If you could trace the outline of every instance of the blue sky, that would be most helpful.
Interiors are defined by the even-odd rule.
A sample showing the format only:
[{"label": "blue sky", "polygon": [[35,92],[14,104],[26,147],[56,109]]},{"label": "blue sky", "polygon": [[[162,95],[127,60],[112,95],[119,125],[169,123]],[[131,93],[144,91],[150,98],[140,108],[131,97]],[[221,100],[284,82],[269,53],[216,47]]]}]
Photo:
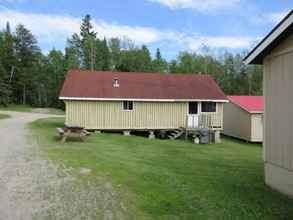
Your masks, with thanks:
[{"label": "blue sky", "polygon": [[85,14],[89,14],[93,17],[94,26],[100,37],[127,37],[138,45],[145,44],[154,52],[157,47],[161,49],[163,56],[169,60],[175,58],[179,52],[185,50],[189,51],[202,52],[204,47],[209,47],[211,51],[220,53],[226,50],[236,52],[248,49],[265,35],[293,7],[292,0],[192,0],[85,0],[81,1],[65,0],[0,0],[0,28],[4,28],[8,19],[13,27],[18,23],[22,23],[34,33],[43,51],[47,52],[54,47],[64,51],[67,37],[78,31],[81,19]]}]

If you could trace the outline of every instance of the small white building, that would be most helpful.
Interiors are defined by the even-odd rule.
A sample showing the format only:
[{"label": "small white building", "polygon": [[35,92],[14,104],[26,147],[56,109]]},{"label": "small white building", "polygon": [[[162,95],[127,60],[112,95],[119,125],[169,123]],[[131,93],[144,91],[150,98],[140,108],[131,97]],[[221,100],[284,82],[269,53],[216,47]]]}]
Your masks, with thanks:
[{"label": "small white building", "polygon": [[228,136],[239,138],[251,142],[263,142],[263,96],[228,96],[229,103],[224,104],[223,125],[223,133]]}]

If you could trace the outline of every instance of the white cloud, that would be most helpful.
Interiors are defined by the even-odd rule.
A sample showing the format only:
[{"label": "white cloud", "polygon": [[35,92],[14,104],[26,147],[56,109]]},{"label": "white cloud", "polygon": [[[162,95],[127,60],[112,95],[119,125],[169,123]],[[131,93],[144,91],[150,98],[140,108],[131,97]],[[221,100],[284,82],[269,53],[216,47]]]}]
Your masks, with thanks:
[{"label": "white cloud", "polygon": [[162,40],[161,39],[161,34],[158,30],[151,28],[147,27],[131,26],[122,25],[114,24],[110,24],[106,22],[102,21],[98,22],[94,22],[94,26],[100,37],[104,37],[109,38],[114,37],[121,38],[125,37],[137,43],[138,43],[146,44]]},{"label": "white cloud", "polygon": [[256,15],[251,15],[249,18],[250,22],[252,22],[254,24],[271,24],[275,25],[281,21],[288,13],[288,11],[281,11],[279,12],[267,13]]},{"label": "white cloud", "polygon": [[230,49],[234,50],[235,49],[241,49],[248,48],[257,40],[259,40],[259,38],[255,38],[242,36],[202,36],[194,34],[194,35],[189,36],[182,34],[173,37],[174,40],[180,41],[186,45],[187,45],[188,49],[194,51],[199,51],[205,47],[211,48],[212,49],[217,48]]},{"label": "white cloud", "polygon": [[185,9],[189,8],[197,11],[204,12],[222,10],[232,8],[238,5],[242,0],[147,0],[151,2],[159,3],[172,9],[181,9],[179,8]]},{"label": "white cloud", "polygon": [[[24,24],[27,28],[31,30],[38,38],[47,41],[65,39],[74,33],[79,32],[81,18],[77,18],[72,16],[66,15],[52,15],[44,14],[28,13],[24,13],[16,11],[8,10],[0,10],[0,27],[5,25],[6,22],[9,21],[12,27],[20,23]],[[160,33],[154,29],[145,27],[136,27],[128,26],[124,25],[112,24],[102,21],[93,21],[94,27],[100,37],[108,37],[106,38],[115,37],[126,37],[135,42],[139,43],[143,43],[147,44],[159,40]]]},{"label": "white cloud", "polygon": [[[102,38],[104,37],[109,38],[114,37],[123,38],[125,37],[139,44],[165,43],[175,45],[179,48],[193,50],[195,51],[202,48],[202,46],[207,46],[213,48],[240,49],[249,47],[253,39],[248,37],[218,36],[220,37],[208,36],[203,36],[196,34],[186,34],[176,31],[164,30],[160,30],[150,27],[130,26],[113,23],[109,23],[102,20],[93,20],[93,25],[98,34],[98,36]],[[64,43],[68,37],[77,32],[78,34],[80,28],[81,18],[68,15],[52,15],[48,14],[26,13],[5,9],[0,10],[0,28],[5,27],[6,22],[9,21],[12,27],[20,23],[24,24],[37,38],[40,43],[48,45],[52,47],[59,43],[60,46],[60,41]],[[44,48],[48,50],[49,48]]]},{"label": "white cloud", "polygon": [[212,48],[223,48],[236,49],[247,48],[250,46],[254,39],[249,37],[228,37],[230,36],[224,37],[217,37],[211,36],[213,37],[200,37],[196,39],[190,39],[189,37],[189,45],[190,49],[195,50],[197,50],[205,46]]},{"label": "white cloud", "polygon": [[284,12],[280,12],[272,13],[268,14],[267,17],[271,23],[279,23],[288,13],[288,11],[282,11]]}]

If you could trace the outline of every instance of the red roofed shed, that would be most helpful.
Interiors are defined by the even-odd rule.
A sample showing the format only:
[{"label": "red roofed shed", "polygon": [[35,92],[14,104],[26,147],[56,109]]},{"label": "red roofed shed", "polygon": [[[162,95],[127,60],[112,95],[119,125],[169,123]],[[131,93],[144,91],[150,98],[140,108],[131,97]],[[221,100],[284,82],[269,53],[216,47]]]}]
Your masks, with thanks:
[{"label": "red roofed shed", "polygon": [[263,111],[264,107],[263,102],[263,96],[227,96],[230,102],[224,105],[224,134],[252,142],[262,142],[263,138]]}]

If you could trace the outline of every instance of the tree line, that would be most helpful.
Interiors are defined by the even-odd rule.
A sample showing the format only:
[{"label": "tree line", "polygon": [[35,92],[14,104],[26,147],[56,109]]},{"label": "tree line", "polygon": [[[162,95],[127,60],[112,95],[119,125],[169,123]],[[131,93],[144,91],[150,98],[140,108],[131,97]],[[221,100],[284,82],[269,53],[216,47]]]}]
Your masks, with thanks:
[{"label": "tree line", "polygon": [[139,47],[129,40],[116,38],[108,39],[100,39],[93,28],[90,15],[86,15],[83,19],[80,29],[80,33],[73,34],[67,41],[64,52],[53,48],[48,54],[43,54],[38,45],[35,36],[24,25],[20,24],[12,31],[8,22],[5,29],[0,32],[0,105],[7,105],[11,103],[20,104],[27,104],[39,107],[52,107],[63,108],[63,103],[58,100],[58,95],[64,80],[67,71],[71,69],[82,69],[108,71],[139,72],[152,72],[171,73],[211,74],[226,94],[237,95],[262,95],[262,70],[260,66],[245,66],[242,60],[246,53],[236,54],[227,52],[221,56],[217,56],[187,52],[182,52],[173,60],[168,62],[163,58],[159,47],[153,57],[145,44]]}]

